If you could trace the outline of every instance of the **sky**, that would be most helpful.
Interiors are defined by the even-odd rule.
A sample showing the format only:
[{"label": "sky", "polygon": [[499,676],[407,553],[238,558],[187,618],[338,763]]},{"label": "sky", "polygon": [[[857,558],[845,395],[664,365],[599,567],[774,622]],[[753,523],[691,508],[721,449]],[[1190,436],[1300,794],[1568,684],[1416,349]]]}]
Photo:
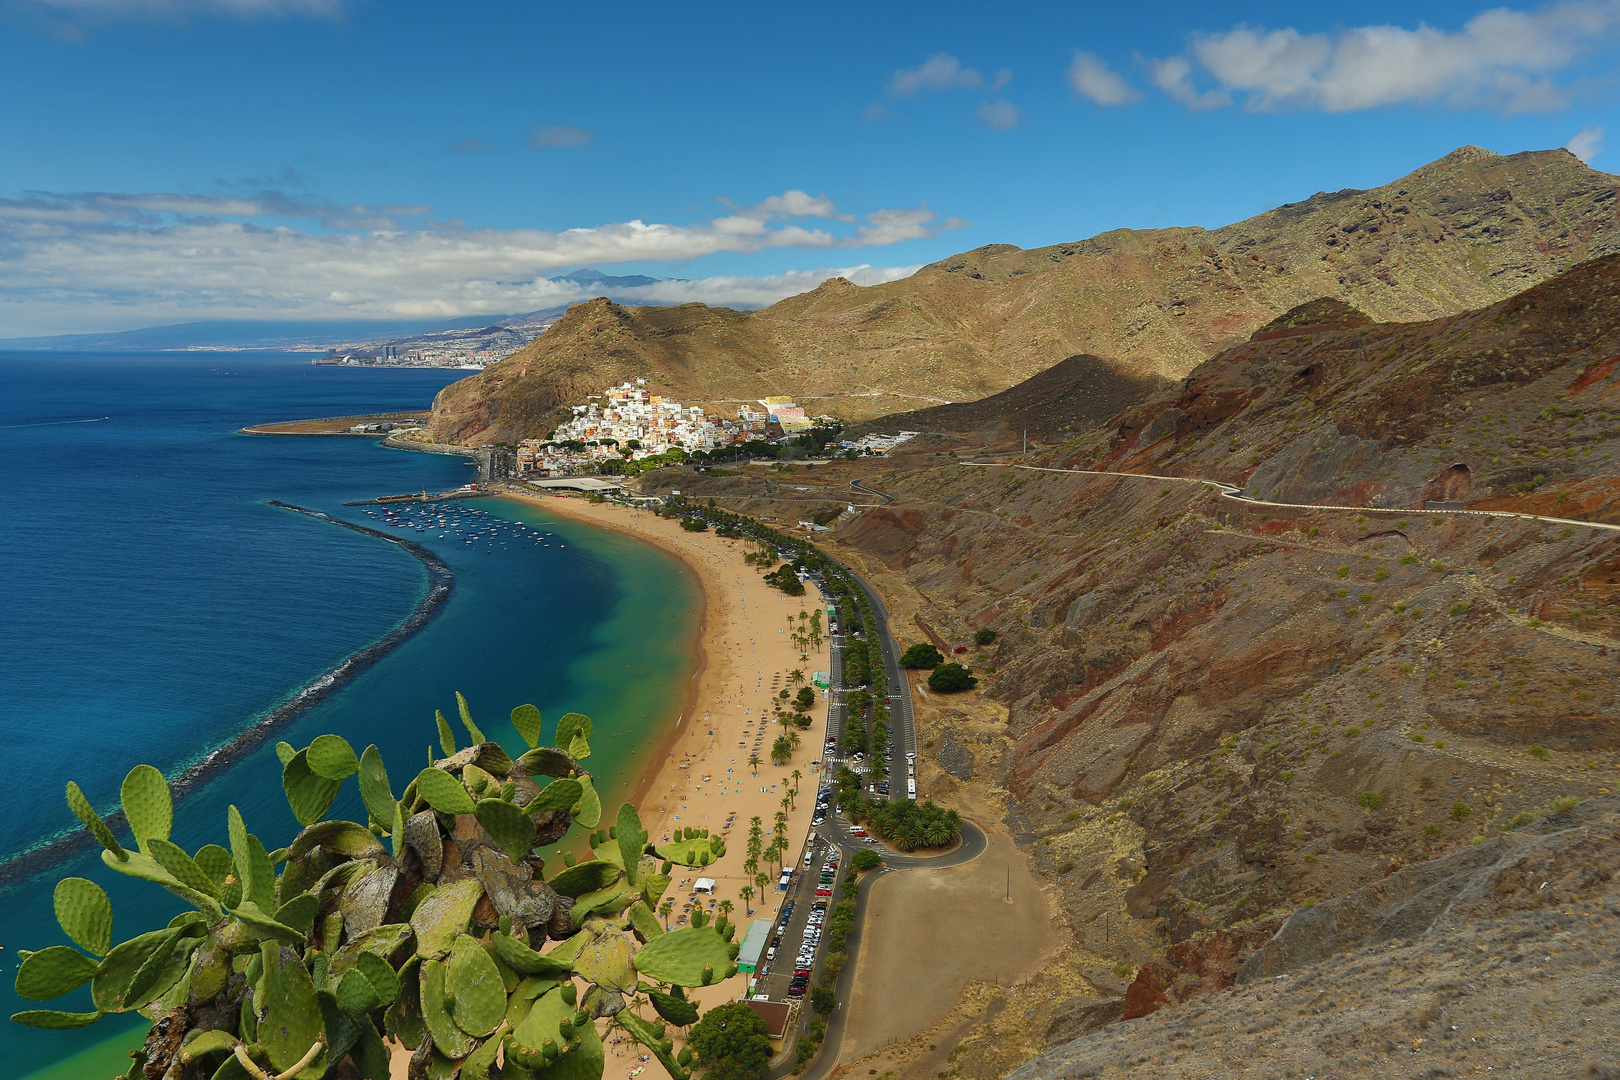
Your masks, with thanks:
[{"label": "sky", "polygon": [[1378,186],[1468,143],[1500,153],[1567,147],[1597,169],[1620,171],[1620,0],[1493,8],[1464,3],[1365,3],[1354,6],[1259,3],[1056,4],[906,3],[561,5],[538,0],[457,4],[379,0],[0,0],[0,337],[114,330],[204,319],[415,319],[528,312],[588,298],[589,290],[547,280],[580,267],[673,279],[637,294],[645,302],[765,305],[837,274],[872,285],[981,244],[1050,245],[1121,227],[1219,226],[1321,191]]}]

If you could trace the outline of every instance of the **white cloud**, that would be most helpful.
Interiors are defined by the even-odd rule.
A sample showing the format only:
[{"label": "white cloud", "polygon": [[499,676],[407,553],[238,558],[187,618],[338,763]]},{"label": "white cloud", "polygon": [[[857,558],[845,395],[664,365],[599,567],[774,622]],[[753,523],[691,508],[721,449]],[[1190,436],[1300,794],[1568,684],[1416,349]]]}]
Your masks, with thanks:
[{"label": "white cloud", "polygon": [[1597,127],[1585,127],[1565,144],[1565,148],[1585,163],[1589,165],[1594,158],[1603,151],[1605,129],[1601,126]]},{"label": "white cloud", "polygon": [[[919,239],[965,224],[924,207],[878,210],[857,223],[824,196],[791,190],[710,220],[681,225],[629,221],[562,231],[461,229],[428,220],[425,206],[324,206],[274,193],[235,197],[164,194],[39,195],[0,202],[0,336],[74,331],[88,314],[128,325],[138,319],[429,316],[521,311],[579,299],[545,277],[579,265],[691,260],[718,253],[746,253],[794,247],[816,250],[870,248]],[[713,279],[731,284],[707,286],[716,302],[745,302],[744,296],[791,295],[800,279],[792,274],[770,279]]]},{"label": "white cloud", "polygon": [[997,131],[1011,131],[1018,126],[1020,119],[1020,112],[1017,106],[1001,98],[979,104],[975,114],[987,127]]},{"label": "white cloud", "polygon": [[[904,96],[913,96],[925,90],[938,91],[956,88],[978,89],[986,85],[982,76],[975,68],[963,67],[956,57],[939,52],[916,68],[896,70],[889,85],[892,93]],[[1005,72],[1006,77],[1010,78],[1011,72]]]},{"label": "white cloud", "polygon": [[532,133],[528,141],[528,147],[536,149],[577,149],[593,141],[593,132],[569,125],[555,124],[537,127]]},{"label": "white cloud", "polygon": [[1124,105],[1136,100],[1141,96],[1139,91],[1130,85],[1101,58],[1089,52],[1077,51],[1067,73],[1070,86],[1079,94],[1097,105],[1105,107]]},{"label": "white cloud", "polygon": [[1257,111],[1305,109],[1336,113],[1407,104],[1427,104],[1458,108],[1490,108],[1509,114],[1558,109],[1568,102],[1567,90],[1552,78],[1614,37],[1620,26],[1620,0],[1566,0],[1529,11],[1496,8],[1477,14],[1455,33],[1420,24],[1415,29],[1381,24],[1308,35],[1291,28],[1269,31],[1240,26],[1225,32],[1195,35],[1185,55],[1148,61],[1152,82],[1174,100],[1194,108],[1214,107],[1241,100],[1245,107]]}]

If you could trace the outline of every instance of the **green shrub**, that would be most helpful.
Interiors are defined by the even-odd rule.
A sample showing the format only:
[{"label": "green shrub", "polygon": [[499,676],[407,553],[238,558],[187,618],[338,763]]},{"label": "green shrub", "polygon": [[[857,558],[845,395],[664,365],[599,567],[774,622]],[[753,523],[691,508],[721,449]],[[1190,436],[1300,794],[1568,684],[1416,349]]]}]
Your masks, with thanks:
[{"label": "green shrub", "polygon": [[1344,737],[1349,738],[1353,738],[1358,737],[1361,733],[1361,729],[1356,726],[1352,726],[1345,729],[1344,733]]},{"label": "green shrub", "polygon": [[1554,800],[1549,806],[1547,812],[1549,816],[1556,816],[1566,814],[1579,804],[1581,800],[1571,796],[1562,796]]},{"label": "green shrub", "polygon": [[1471,816],[1472,810],[1469,805],[1461,801],[1457,801],[1453,805],[1450,811],[1451,818],[1455,821],[1462,821]]},{"label": "green shrub", "polygon": [[1465,601],[1459,601],[1451,606],[1448,610],[1448,613],[1453,616],[1459,616],[1465,614],[1470,610],[1471,604]]},{"label": "green shrub", "polygon": [[1415,565],[1420,561],[1418,556],[1411,553],[1400,556],[1399,563],[1403,565]]},{"label": "green shrub", "polygon": [[1504,831],[1509,831],[1517,829],[1534,822],[1537,818],[1536,814],[1529,812],[1522,812],[1514,816],[1506,826]]},{"label": "green shrub", "polygon": [[964,691],[973,688],[979,680],[958,662],[943,663],[934,669],[927,680],[929,688],[938,692],[945,693]]},{"label": "green shrub", "polygon": [[1341,579],[1345,579],[1349,577],[1350,573],[1350,566],[1339,566],[1335,572],[1337,577]]},{"label": "green shrub", "polygon": [[902,655],[899,662],[902,667],[910,669],[934,669],[944,662],[944,656],[938,648],[929,642],[911,645]]},{"label": "green shrub", "polygon": [[1067,813],[1061,821],[1065,824],[1072,823],[1079,820],[1081,815],[1078,809]]},{"label": "green shrub", "polygon": [[1365,791],[1357,798],[1357,805],[1370,810],[1380,810],[1385,804],[1385,798],[1382,794],[1372,791]]},{"label": "green shrub", "polygon": [[1442,830],[1438,824],[1432,822],[1425,825],[1423,830],[1425,835],[1431,837],[1439,836]]},{"label": "green shrub", "polygon": [[1541,760],[1546,760],[1550,759],[1550,753],[1545,747],[1538,745],[1532,745],[1527,751],[1531,756]]},{"label": "green shrub", "polygon": [[993,643],[996,639],[996,631],[989,628],[981,628],[974,633],[973,640],[974,644],[978,646],[986,646]]},{"label": "green shrub", "polygon": [[1057,874],[1060,876],[1070,873],[1076,866],[1076,862],[1071,859],[1066,859],[1060,863],[1057,869]]},{"label": "green shrub", "polygon": [[1374,573],[1374,580],[1381,582],[1389,578],[1390,572],[1387,567],[1379,566]]}]

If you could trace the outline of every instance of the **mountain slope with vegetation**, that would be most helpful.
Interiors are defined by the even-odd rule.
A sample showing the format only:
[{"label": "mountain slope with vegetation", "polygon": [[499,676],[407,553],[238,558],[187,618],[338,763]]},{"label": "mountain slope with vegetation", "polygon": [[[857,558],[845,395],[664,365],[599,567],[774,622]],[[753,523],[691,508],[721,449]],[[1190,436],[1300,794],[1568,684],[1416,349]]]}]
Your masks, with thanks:
[{"label": "mountain slope with vegetation", "polygon": [[1319,297],[1338,298],[1380,320],[1429,319],[1491,304],[1591,257],[1620,250],[1616,203],[1620,179],[1591,169],[1563,149],[1501,156],[1468,146],[1380,188],[1319,194],[1220,229],[1114,230],[1082,241],[1029,250],[993,244],[934,263],[907,279],[864,288],[839,278],[760,311],[745,313],[695,304],[669,308],[625,308],[601,298],[576,306],[529,347],[440,393],[431,430],[435,437],[470,444],[545,435],[566,405],[625,377],[644,377],[657,392],[721,407],[771,394],[793,395],[812,411],[858,421],[912,407],[983,399],[1079,353],[1111,358],[1134,372],[1178,378],[1284,312]]},{"label": "mountain slope with vegetation", "polygon": [[[1492,1012],[1538,991],[1544,973],[1559,974],[1560,1002],[1598,993],[1603,952],[1590,924],[1617,903],[1606,869],[1580,853],[1614,843],[1612,797],[1620,773],[1620,532],[1535,518],[1415,512],[1424,503],[1620,522],[1620,256],[1607,256],[1479,310],[1421,322],[1381,323],[1337,301],[1315,301],[1288,312],[1109,424],[986,468],[963,464],[976,440],[921,437],[903,457],[819,468],[763,493],[748,477],[655,476],[693,497],[791,520],[794,500],[826,500],[855,477],[894,499],[850,514],[822,541],[882,592],[896,630],[960,658],[981,680],[975,691],[918,699],[919,788],[940,804],[994,807],[1056,890],[1069,941],[1062,953],[1017,986],[974,989],[947,1021],[952,1051],[871,1064],[989,1080],[1035,1056],[1026,1076],[1157,1076],[1176,1059],[1216,1076],[1269,1075],[1212,1044],[1276,1051],[1271,1074],[1366,1075],[1375,1063],[1441,1038],[1435,1019],[1469,1026],[1470,1041],[1421,1062],[1454,1070],[1536,1059],[1547,1027],[1531,1018],[1483,1028]],[[1309,998],[1283,1000],[1241,972],[1281,929],[1286,948],[1254,963],[1310,987]],[[1560,1024],[1566,1056],[1607,1054],[1601,1029]],[[1281,501],[1350,507],[1281,507],[1226,499],[1205,476]],[[1481,952],[1506,940],[1550,959],[1510,967]],[[1281,1024],[1264,1039],[1235,1038],[1268,1018]],[[979,629],[997,631],[993,645],[974,646]]]}]

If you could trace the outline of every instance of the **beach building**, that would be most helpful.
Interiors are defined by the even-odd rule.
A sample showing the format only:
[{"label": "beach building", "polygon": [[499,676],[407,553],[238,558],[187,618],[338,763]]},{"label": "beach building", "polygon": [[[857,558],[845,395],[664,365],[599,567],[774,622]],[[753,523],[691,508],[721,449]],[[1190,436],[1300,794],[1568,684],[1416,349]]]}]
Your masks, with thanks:
[{"label": "beach building", "polygon": [[773,1040],[782,1040],[787,1033],[795,1007],[790,1003],[774,1002],[756,997],[748,999],[743,1003],[758,1014],[765,1023],[768,1037]]},{"label": "beach building", "polygon": [[712,878],[701,877],[696,880],[693,890],[694,894],[713,894],[717,884],[716,880]]},{"label": "beach building", "polygon": [[764,919],[752,922],[741,944],[736,962],[739,971],[748,974],[754,974],[759,966],[771,934],[772,922]]}]

